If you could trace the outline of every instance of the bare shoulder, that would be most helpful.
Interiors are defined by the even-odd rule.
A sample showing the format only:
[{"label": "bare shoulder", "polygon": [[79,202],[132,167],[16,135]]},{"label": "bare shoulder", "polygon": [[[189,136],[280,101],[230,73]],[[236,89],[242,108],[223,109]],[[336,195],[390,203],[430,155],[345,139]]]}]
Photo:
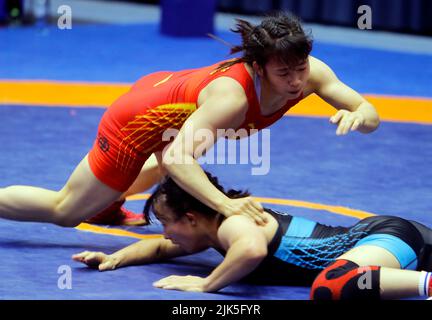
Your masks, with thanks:
[{"label": "bare shoulder", "polygon": [[234,215],[225,219],[220,226],[217,233],[219,240],[225,249],[233,242],[240,237],[244,237],[249,235],[253,238],[259,232],[259,228],[254,222],[254,221],[247,217],[242,215]]},{"label": "bare shoulder", "polygon": [[332,69],[323,61],[317,58],[310,56],[309,60],[310,62],[310,73],[309,80],[313,83],[321,83],[326,81],[327,80],[335,77],[335,75]]},{"label": "bare shoulder", "polygon": [[230,98],[237,100],[239,102],[246,104],[247,102],[247,97],[244,89],[240,83],[234,79],[229,77],[218,77],[210,82],[210,83],[206,85],[200,93],[199,99],[217,98],[231,99]]}]

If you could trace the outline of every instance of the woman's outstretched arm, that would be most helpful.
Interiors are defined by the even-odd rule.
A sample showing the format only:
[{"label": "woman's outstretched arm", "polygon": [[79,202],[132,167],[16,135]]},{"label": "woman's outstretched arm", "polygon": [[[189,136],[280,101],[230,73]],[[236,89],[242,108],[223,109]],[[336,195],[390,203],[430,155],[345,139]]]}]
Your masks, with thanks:
[{"label": "woman's outstretched arm", "polygon": [[127,266],[136,265],[148,264],[189,254],[179,246],[174,244],[169,240],[159,237],[161,238],[149,239],[145,239],[132,244],[112,254],[106,254],[102,252],[94,252],[86,251],[73,255],[71,259],[85,264],[90,267],[99,269],[99,271],[103,271],[112,270]]}]

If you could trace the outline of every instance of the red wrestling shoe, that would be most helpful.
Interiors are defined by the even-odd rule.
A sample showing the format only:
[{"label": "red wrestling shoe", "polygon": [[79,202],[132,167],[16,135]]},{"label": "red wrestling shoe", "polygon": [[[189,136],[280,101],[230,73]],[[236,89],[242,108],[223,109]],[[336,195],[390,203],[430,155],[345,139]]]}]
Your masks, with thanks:
[{"label": "red wrestling shoe", "polygon": [[114,225],[137,226],[141,226],[149,224],[148,223],[141,212],[141,214],[135,213],[123,207],[125,200],[117,201],[107,208],[95,216],[85,221],[87,223],[102,225]]}]

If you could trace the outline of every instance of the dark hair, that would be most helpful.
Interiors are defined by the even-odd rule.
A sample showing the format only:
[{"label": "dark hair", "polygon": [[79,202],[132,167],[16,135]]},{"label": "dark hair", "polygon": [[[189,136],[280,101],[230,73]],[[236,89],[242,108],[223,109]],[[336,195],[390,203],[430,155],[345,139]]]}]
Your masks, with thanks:
[{"label": "dark hair", "polygon": [[255,61],[263,68],[273,55],[280,61],[290,67],[295,66],[306,60],[312,50],[313,41],[310,35],[305,34],[299,18],[292,14],[287,12],[276,12],[278,13],[266,16],[259,25],[255,26],[245,20],[237,19],[236,28],[230,30],[241,35],[243,44],[231,47],[231,54],[243,52],[242,58],[230,60],[220,65],[220,68],[225,68],[240,62],[245,62],[251,65]]},{"label": "dark hair", "polygon": [[[150,216],[150,212],[154,212],[154,203],[164,198],[163,200],[176,216],[177,219],[183,218],[186,212],[198,212],[208,216],[214,216],[219,213],[204,204],[179,187],[171,177],[167,176],[157,187],[148,200],[147,200],[143,210],[144,215],[149,224],[151,221]],[[227,191],[220,185],[217,178],[213,176],[208,172],[205,172],[210,182],[219,190],[225,194],[228,198],[239,198],[246,197],[251,194],[247,191],[242,191],[231,189]]]}]

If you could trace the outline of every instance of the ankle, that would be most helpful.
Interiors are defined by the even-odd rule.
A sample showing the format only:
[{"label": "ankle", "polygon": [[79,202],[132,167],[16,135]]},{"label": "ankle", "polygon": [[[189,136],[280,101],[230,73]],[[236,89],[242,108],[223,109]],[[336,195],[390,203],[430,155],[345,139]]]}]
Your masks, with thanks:
[{"label": "ankle", "polygon": [[419,283],[419,295],[422,296],[432,296],[432,273],[430,272],[428,272],[422,271],[420,276]]}]

